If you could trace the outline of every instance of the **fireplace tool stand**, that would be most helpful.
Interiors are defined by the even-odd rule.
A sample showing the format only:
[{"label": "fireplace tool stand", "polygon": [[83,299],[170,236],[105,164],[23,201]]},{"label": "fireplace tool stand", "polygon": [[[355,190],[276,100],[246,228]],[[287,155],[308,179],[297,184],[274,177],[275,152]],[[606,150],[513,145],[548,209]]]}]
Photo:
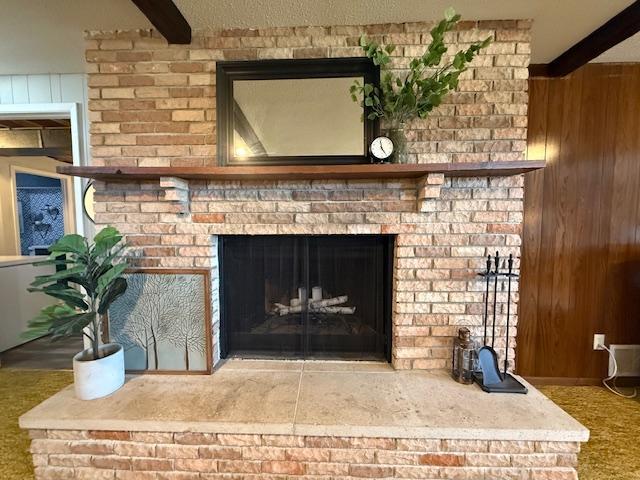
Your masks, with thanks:
[{"label": "fireplace tool stand", "polygon": [[[506,272],[500,272],[500,257],[497,251],[494,260],[494,270],[492,271],[492,260],[491,255],[487,255],[486,271],[478,275],[485,277],[485,298],[483,327],[484,327],[483,345],[478,352],[478,368],[474,374],[475,381],[485,392],[494,393],[517,393],[526,394],[529,390],[507,371],[508,361],[511,294],[511,279],[519,276],[513,273],[513,255],[509,255]],[[496,315],[498,284],[500,278],[507,280],[507,297],[505,343],[505,350],[503,372],[500,371],[497,354],[494,348],[496,337]],[[492,317],[490,347],[488,343],[488,326],[490,291],[493,282]]]}]

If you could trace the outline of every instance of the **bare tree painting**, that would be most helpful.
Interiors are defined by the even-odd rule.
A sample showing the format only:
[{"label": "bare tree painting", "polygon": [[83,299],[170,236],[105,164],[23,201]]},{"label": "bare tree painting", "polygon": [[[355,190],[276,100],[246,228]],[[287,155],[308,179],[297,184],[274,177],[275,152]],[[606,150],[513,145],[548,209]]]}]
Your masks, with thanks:
[{"label": "bare tree painting", "polygon": [[183,311],[183,321],[174,323],[171,327],[168,336],[169,341],[179,348],[184,350],[184,358],[185,370],[190,370],[190,352],[196,352],[204,356],[206,348],[203,319],[205,316],[204,304],[199,302],[192,302],[187,297],[191,291],[197,290],[199,278],[191,278],[185,279],[185,288],[181,293],[181,297],[178,303],[182,305],[186,305],[186,310]]},{"label": "bare tree painting", "polygon": [[207,362],[206,320],[204,279],[203,275],[166,273],[133,273],[125,275],[129,285],[125,294],[113,304],[109,312],[110,334],[112,340],[122,344],[125,349],[125,363],[128,370],[176,370],[205,369]]}]

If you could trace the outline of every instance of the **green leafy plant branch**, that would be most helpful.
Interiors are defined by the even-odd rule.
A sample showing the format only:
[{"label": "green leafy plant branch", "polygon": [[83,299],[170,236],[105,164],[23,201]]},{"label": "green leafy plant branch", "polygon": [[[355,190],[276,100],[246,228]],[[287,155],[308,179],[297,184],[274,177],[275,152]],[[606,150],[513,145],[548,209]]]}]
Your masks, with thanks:
[{"label": "green leafy plant branch", "polygon": [[465,50],[458,51],[449,63],[439,66],[448,50],[444,40],[445,34],[455,28],[461,17],[452,7],[445,11],[444,18],[431,31],[432,41],[422,56],[412,59],[409,65],[409,72],[402,77],[395,75],[389,68],[392,54],[396,47],[392,44],[381,45],[374,41],[369,41],[364,35],[360,39],[360,44],[367,57],[371,58],[374,64],[380,66],[382,72],[380,86],[356,80],[350,88],[351,99],[356,102],[361,101],[367,112],[367,118],[371,120],[378,118],[389,120],[394,128],[417,117],[424,118],[435,108],[440,105],[444,96],[457,88],[460,76],[480,50],[487,47],[492,42],[492,37],[488,37],[481,42],[475,43]]},{"label": "green leafy plant branch", "polygon": [[[127,281],[121,276],[128,265],[122,261],[121,254],[125,245],[119,232],[114,227],[107,227],[96,234],[91,245],[83,236],[75,234],[66,235],[49,248],[50,254],[45,261],[33,262],[37,266],[45,265],[65,268],[48,275],[37,276],[27,291],[40,292],[59,300],[56,304],[43,308],[39,314],[29,322],[25,338],[36,338],[50,333],[53,341],[69,335],[82,333],[91,341],[93,360],[100,358],[100,335],[103,317],[109,307],[127,289]],[[85,330],[86,326],[91,326],[90,333]]]}]

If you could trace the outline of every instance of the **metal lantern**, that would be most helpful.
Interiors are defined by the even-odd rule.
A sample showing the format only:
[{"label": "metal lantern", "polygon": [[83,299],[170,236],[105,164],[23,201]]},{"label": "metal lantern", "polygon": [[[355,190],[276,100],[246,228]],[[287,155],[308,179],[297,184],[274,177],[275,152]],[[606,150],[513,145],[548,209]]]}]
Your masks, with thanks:
[{"label": "metal lantern", "polygon": [[452,367],[452,377],[460,383],[467,384],[473,383],[473,375],[475,360],[475,345],[473,341],[470,337],[470,329],[462,327],[458,331],[458,335],[454,340],[453,344]]}]

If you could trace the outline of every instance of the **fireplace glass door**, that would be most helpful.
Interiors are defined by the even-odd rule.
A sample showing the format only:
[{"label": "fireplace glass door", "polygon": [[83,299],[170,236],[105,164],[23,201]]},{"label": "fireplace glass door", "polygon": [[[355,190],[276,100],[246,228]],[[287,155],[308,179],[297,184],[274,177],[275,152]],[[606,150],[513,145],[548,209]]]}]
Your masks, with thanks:
[{"label": "fireplace glass door", "polygon": [[391,266],[392,236],[226,236],[221,243],[222,322],[221,326],[222,354],[248,357],[378,359],[390,358],[390,328]]}]

